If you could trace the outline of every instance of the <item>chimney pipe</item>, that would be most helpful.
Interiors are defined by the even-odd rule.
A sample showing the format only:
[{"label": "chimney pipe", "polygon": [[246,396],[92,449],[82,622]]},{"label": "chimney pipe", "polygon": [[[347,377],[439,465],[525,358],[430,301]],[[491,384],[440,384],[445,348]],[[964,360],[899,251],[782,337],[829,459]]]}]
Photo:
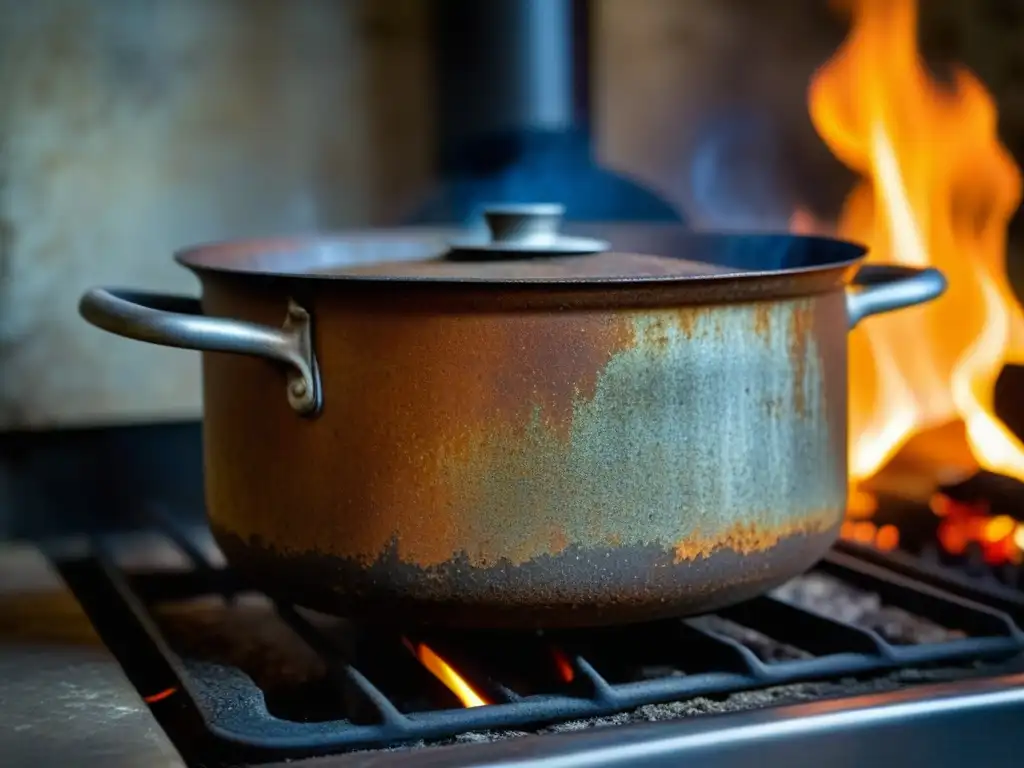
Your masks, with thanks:
[{"label": "chimney pipe", "polygon": [[445,188],[415,219],[421,222],[463,222],[475,216],[484,203],[564,203],[568,220],[641,220],[680,221],[673,207],[628,179],[598,167],[593,160],[590,112],[589,2],[585,0],[434,0],[434,33],[438,91],[439,169]]}]

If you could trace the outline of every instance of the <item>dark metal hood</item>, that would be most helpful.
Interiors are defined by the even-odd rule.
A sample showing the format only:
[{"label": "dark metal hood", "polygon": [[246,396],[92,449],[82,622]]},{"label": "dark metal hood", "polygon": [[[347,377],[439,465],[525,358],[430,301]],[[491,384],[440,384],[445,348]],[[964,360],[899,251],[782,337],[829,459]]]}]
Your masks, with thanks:
[{"label": "dark metal hood", "polygon": [[462,222],[474,215],[481,205],[497,203],[562,202],[569,220],[680,221],[680,214],[666,201],[634,181],[599,166],[594,156],[590,104],[590,3],[582,0],[434,0],[434,29],[438,114],[438,162],[443,188],[414,219],[423,222]]}]

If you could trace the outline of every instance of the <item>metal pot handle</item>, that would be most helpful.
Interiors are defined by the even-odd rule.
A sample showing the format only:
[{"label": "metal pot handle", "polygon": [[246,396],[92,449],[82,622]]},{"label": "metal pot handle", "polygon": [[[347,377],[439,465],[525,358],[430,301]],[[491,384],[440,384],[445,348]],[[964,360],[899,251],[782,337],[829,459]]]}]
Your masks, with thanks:
[{"label": "metal pot handle", "polygon": [[892,265],[866,265],[861,268],[853,280],[854,289],[848,290],[846,298],[849,322],[849,328],[853,328],[866,317],[927,302],[941,296],[947,288],[947,281],[941,272],[933,268],[916,268]]},{"label": "metal pot handle", "polygon": [[84,294],[79,305],[80,314],[93,325],[120,336],[166,346],[197,350],[233,353],[260,357],[287,365],[287,398],[290,406],[301,415],[312,416],[320,411],[322,394],[318,370],[312,344],[310,314],[291,299],[283,326],[279,329],[242,321],[203,315],[199,299],[118,289],[94,288]]}]

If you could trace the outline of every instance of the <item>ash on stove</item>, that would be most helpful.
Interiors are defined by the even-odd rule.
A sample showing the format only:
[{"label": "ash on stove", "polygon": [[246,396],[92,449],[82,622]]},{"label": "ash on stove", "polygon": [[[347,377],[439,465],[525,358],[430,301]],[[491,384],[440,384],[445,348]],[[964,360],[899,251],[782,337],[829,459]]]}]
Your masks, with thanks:
[{"label": "ash on stove", "polygon": [[[972,664],[969,668],[946,668],[927,670],[898,670],[884,676],[865,679],[848,678],[836,681],[786,684],[757,690],[740,692],[721,698],[699,697],[690,700],[648,705],[615,715],[569,721],[530,731],[479,731],[462,734],[442,742],[431,742],[430,745],[494,742],[534,735],[576,732],[595,728],[665,721],[712,714],[724,714],[845,697],[886,693],[925,683],[945,683],[974,678],[993,673],[1012,673],[1024,671],[1024,656],[999,665]],[[427,746],[425,741],[394,748],[398,750]]]},{"label": "ash on stove", "polygon": [[943,627],[928,619],[914,615],[902,609],[884,603],[878,594],[862,591],[826,574],[813,572],[791,580],[771,593],[774,597],[802,608],[877,632],[886,640],[897,645],[911,645],[944,642],[965,637],[965,633],[959,630]]}]

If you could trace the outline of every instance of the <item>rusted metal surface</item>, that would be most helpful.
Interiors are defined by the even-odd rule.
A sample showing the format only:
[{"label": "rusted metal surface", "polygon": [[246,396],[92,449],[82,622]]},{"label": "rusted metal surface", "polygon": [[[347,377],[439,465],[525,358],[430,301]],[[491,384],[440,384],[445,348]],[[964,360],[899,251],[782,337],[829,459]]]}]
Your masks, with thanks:
[{"label": "rusted metal surface", "polygon": [[743,556],[730,549],[720,549],[710,556],[678,562],[673,552],[651,547],[568,548],[556,555],[544,556],[518,566],[505,562],[478,569],[461,558],[427,570],[400,561],[392,551],[372,565],[318,554],[285,554],[272,547],[219,531],[216,535],[228,558],[256,585],[284,598],[319,610],[394,624],[433,624],[458,627],[556,627],[591,626],[647,620],[710,611],[763,593],[811,566],[830,548],[837,531],[831,528],[812,535],[783,538],[770,550]]},{"label": "rusted metal surface", "polygon": [[[846,503],[846,333],[854,313],[845,289],[863,249],[822,237],[698,235],[678,228],[611,228],[598,235],[621,249],[588,257],[597,268],[529,253],[537,273],[525,274],[522,261],[476,263],[466,274],[408,275],[413,261],[437,258],[442,232],[366,232],[342,238],[236,243],[195,248],[178,255],[203,281],[202,320],[143,307],[125,308],[126,324],[94,302],[85,316],[124,336],[209,350],[203,353],[207,506],[211,523],[229,558],[261,586],[299,603],[354,614],[468,625],[609,623],[706,610],[752,595],[808,567],[834,540]],[[212,337],[235,339],[238,327],[273,339],[280,316],[291,303],[304,307],[312,320],[313,359],[320,372],[322,409],[314,418],[300,420],[279,394],[286,371],[239,346],[186,338],[172,329],[199,327]],[[889,275],[878,285],[859,286],[856,302],[877,312],[910,305],[941,294],[942,277],[921,272]],[[653,273],[635,270],[642,259],[666,267]],[[387,263],[369,275],[353,271],[374,261]]]},{"label": "rusted metal surface", "polygon": [[600,287],[596,300],[601,307],[624,306],[635,302],[622,283],[629,281],[639,286],[658,285],[658,292],[642,298],[656,303],[687,304],[710,301],[736,301],[809,294],[841,288],[866,251],[858,244],[821,237],[796,237],[785,234],[754,234],[739,236],[695,232],[679,225],[649,224],[566,225],[566,233],[588,235],[608,241],[613,251],[543,258],[536,255],[492,261],[445,258],[451,242],[465,236],[460,230],[418,227],[357,230],[337,236],[248,240],[202,245],[178,251],[176,261],[201,274],[250,275],[287,279],[300,284],[331,282],[347,284],[350,290],[395,290],[392,284],[400,281],[404,292],[456,291],[460,284],[472,292],[489,285],[548,293],[559,287],[574,291],[573,305],[578,305],[581,288]]},{"label": "rusted metal surface", "polygon": [[383,601],[406,616],[452,623],[598,623],[701,610],[756,593],[810,565],[830,544],[844,511],[846,488],[845,304],[843,291],[733,304],[618,307],[631,293],[617,285],[557,303],[544,291],[527,310],[512,297],[468,285],[394,291],[388,304],[337,281],[264,284],[202,273],[207,313],[271,324],[278,319],[287,293],[296,294],[315,318],[314,338],[324,386],[324,411],[316,421],[298,420],[280,399],[280,372],[256,359],[204,354],[208,507],[217,534],[231,560],[269,578],[298,601],[337,611],[375,614]]}]

